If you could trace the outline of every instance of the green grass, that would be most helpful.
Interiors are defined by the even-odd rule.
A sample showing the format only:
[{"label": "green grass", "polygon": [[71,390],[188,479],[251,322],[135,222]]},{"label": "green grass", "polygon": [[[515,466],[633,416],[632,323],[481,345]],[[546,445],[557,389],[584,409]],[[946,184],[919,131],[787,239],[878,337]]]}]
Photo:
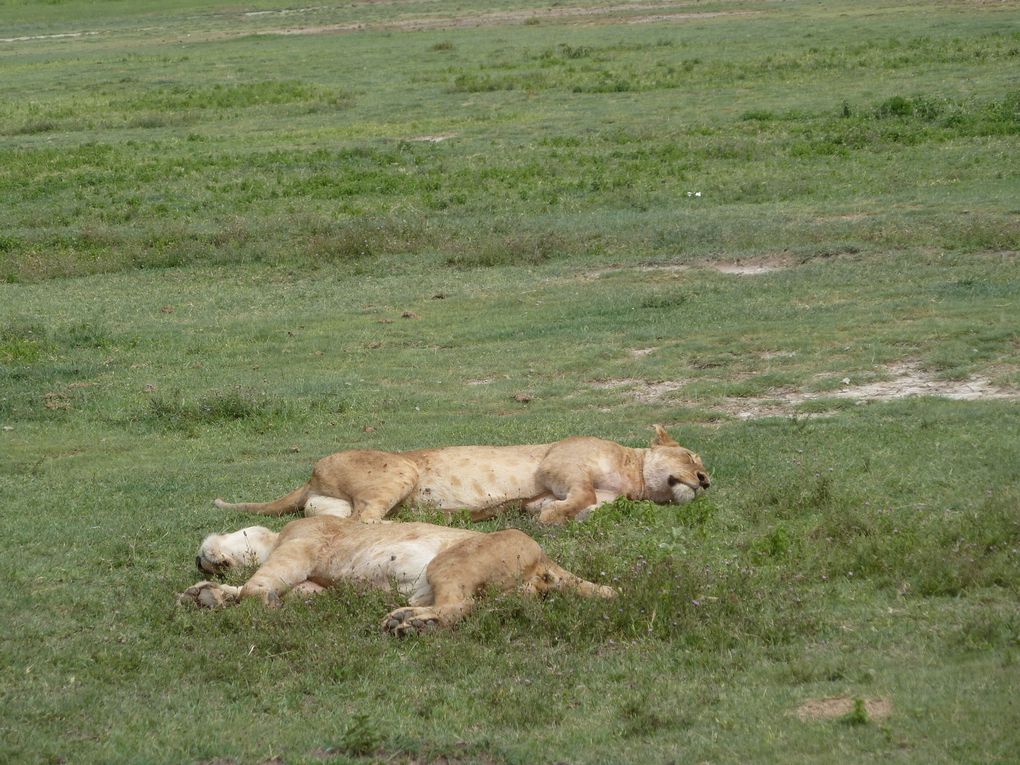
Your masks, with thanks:
[{"label": "green grass", "polygon": [[[1015,695],[1020,676],[1020,530],[1018,176],[1020,9],[1016,4],[723,2],[612,11],[609,3],[514,3],[512,8],[449,2],[283,6],[0,1],[1,39],[0,60],[0,532],[5,544],[0,652],[0,760],[14,762],[369,763],[1013,761],[1020,741]],[[682,509],[619,501],[585,523],[554,530],[513,512],[480,527],[525,529],[565,566],[624,591],[617,603],[495,595],[454,632],[395,642],[378,632],[395,596],[348,587],[268,613],[251,603],[217,614],[175,608],[175,594],[200,579],[191,562],[203,535],[252,524],[251,516],[212,509],[211,498],[270,499],[299,484],[314,459],[339,449],[546,441],[586,433],[643,446],[659,421],[703,455],[714,479],[710,493]],[[893,378],[904,363],[934,384],[984,381],[1014,398],[959,402],[927,396],[862,404],[837,396],[846,387]],[[838,696],[855,702],[843,719],[801,721],[795,711],[806,701]],[[719,262],[778,266],[756,277],[717,272]],[[869,717],[865,698],[893,705],[887,719]],[[468,524],[418,508],[400,517]],[[737,411],[771,405],[773,417],[741,419]],[[318,26],[332,32],[283,36],[281,28]],[[722,13],[650,22],[643,15]],[[782,404],[791,391],[816,397]]]},{"label": "green grass", "polygon": [[[883,252],[924,244],[947,249],[1011,249],[1016,239],[1016,207],[1007,203],[1016,173],[998,158],[1008,154],[1018,132],[1018,83],[1010,74],[1019,59],[1020,32],[1009,12],[962,14],[959,9],[909,10],[857,4],[837,23],[804,5],[722,3],[732,15],[677,24],[496,26],[477,29],[287,37],[248,34],[291,26],[372,21],[372,9],[320,8],[286,22],[278,15],[240,16],[227,10],[196,16],[184,6],[139,20],[100,3],[96,39],[8,43],[4,60],[7,81],[0,116],[0,187],[14,203],[5,206],[0,251],[0,278],[17,281],[131,268],[213,262],[336,263],[378,254],[441,252],[456,266],[505,264],[496,252],[524,250],[527,257],[635,257],[681,259],[776,250],[812,257],[845,250]],[[10,36],[66,32],[67,23],[56,9],[12,29]],[[178,29],[193,35],[183,46],[161,40]],[[410,6],[391,11],[394,21],[415,17]],[[412,46],[403,57],[391,56],[398,39]],[[450,135],[439,144],[416,139]]]}]

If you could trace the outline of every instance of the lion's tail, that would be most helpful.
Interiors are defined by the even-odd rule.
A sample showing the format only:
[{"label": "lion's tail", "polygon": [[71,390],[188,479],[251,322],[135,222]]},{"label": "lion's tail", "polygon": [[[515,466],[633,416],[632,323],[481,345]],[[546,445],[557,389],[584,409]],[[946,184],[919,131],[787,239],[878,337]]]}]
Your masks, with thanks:
[{"label": "lion's tail", "polygon": [[308,497],[309,487],[307,483],[285,496],[273,501],[264,503],[230,503],[218,498],[214,500],[214,504],[217,508],[242,510],[259,514],[276,516],[288,513],[296,513],[303,509]]}]

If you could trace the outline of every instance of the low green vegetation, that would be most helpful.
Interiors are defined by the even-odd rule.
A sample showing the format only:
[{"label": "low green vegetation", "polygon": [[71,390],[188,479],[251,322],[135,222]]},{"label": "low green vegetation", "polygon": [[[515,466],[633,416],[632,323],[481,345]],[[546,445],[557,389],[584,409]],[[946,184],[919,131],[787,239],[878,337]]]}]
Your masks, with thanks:
[{"label": "low green vegetation", "polygon": [[[501,4],[391,2],[287,8],[260,0],[247,4],[0,1],[0,535],[4,539],[0,687],[2,762],[329,763],[1010,762],[1020,745],[1016,691],[1020,678],[1020,312],[1020,184],[1014,155],[1020,130],[1020,5],[893,1]],[[312,461],[338,449],[548,441],[583,433],[644,446],[658,421],[706,458],[714,487],[684,508],[619,500],[584,523],[550,529],[517,511],[478,526],[524,529],[564,566],[623,591],[618,602],[492,595],[456,631],[397,642],[379,631],[397,596],[349,586],[269,612],[252,603],[213,613],[175,607],[175,594],[201,578],[191,562],[205,533],[288,522],[213,509],[211,499],[269,500],[305,481]],[[467,518],[411,507],[398,517],[469,526]]]}]

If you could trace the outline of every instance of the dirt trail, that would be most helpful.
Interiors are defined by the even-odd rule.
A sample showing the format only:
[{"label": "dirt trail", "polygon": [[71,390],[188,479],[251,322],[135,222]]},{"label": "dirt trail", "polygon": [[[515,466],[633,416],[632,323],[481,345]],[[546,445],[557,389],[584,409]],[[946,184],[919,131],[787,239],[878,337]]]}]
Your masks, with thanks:
[{"label": "dirt trail", "polygon": [[[260,34],[292,35],[342,33],[370,30],[395,30],[414,31],[492,27],[534,23],[544,20],[563,21],[571,20],[583,23],[608,23],[621,22],[631,24],[681,22],[739,14],[744,15],[758,13],[753,11],[726,11],[661,13],[663,9],[674,7],[687,8],[687,4],[665,2],[654,4],[633,4],[598,7],[540,8],[445,16],[425,16],[387,20],[383,19],[260,30]],[[653,14],[636,13],[643,10],[655,10],[660,12]]]},{"label": "dirt trail", "polygon": [[190,43],[248,35],[299,35],[342,34],[376,30],[415,31],[509,26],[548,21],[560,23],[597,24],[623,23],[634,24],[686,22],[732,15],[757,15],[760,11],[691,11],[690,2],[664,1],[581,7],[543,7],[489,11],[470,11],[449,14],[405,13],[409,5],[428,6],[424,3],[372,3],[371,6],[385,5],[394,6],[394,17],[370,17],[315,23],[314,17],[337,11],[335,7],[315,6],[229,13],[209,13],[173,20],[180,23],[113,30],[78,30],[0,38],[0,44],[73,39],[89,36],[115,37],[143,33],[154,36],[165,35],[185,36]]}]

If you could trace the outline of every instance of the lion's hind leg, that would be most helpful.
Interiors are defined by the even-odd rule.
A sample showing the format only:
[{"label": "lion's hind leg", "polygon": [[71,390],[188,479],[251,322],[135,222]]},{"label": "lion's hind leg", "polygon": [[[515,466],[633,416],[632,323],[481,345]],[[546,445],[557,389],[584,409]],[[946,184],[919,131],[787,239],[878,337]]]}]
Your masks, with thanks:
[{"label": "lion's hind leg", "polygon": [[519,530],[510,529],[471,537],[442,552],[429,564],[426,573],[433,595],[432,603],[412,606],[395,610],[383,620],[383,631],[397,636],[425,632],[454,625],[473,610],[477,595],[484,590],[506,591],[520,588],[523,592],[536,594],[554,590],[572,590],[587,596],[614,597],[616,591],[586,581],[561,568],[547,557],[536,541]]},{"label": "lion's hind leg", "polygon": [[452,626],[473,610],[476,596],[482,591],[488,589],[503,591],[515,588],[523,584],[544,555],[536,542],[521,531],[509,529],[493,533],[473,535],[443,551],[428,564],[426,574],[432,593],[432,603],[398,609],[390,613],[383,621],[383,631],[398,636]]},{"label": "lion's hind leg", "polygon": [[561,567],[546,556],[544,563],[524,586],[525,591],[537,594],[543,594],[552,591],[571,591],[585,597],[593,597],[612,598],[617,597],[618,593],[614,588],[594,583],[580,577]]}]

